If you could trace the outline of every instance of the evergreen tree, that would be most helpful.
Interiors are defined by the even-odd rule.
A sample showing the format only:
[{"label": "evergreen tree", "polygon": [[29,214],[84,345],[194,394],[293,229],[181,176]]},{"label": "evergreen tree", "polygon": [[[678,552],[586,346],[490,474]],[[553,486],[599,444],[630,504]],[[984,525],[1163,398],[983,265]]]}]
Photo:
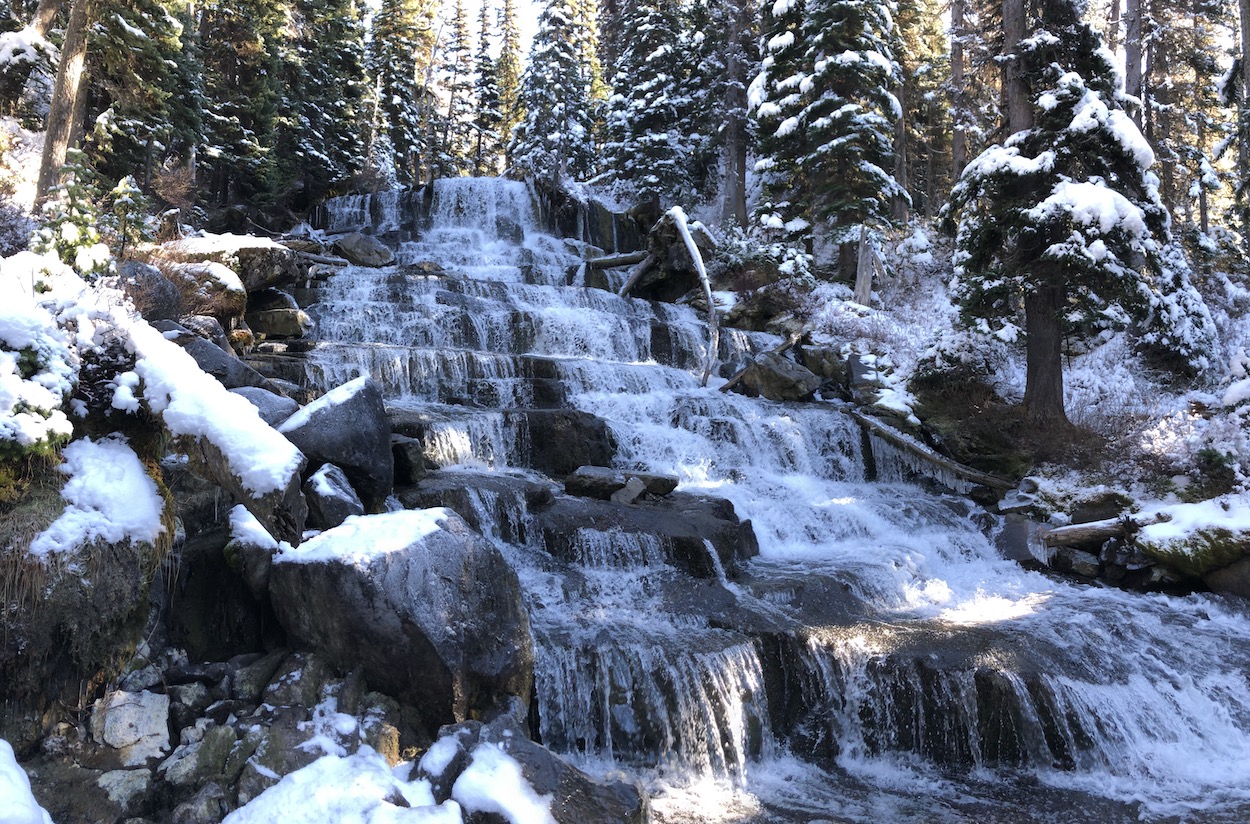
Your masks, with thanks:
[{"label": "evergreen tree", "polygon": [[644,200],[671,203],[679,193],[688,193],[692,187],[691,172],[694,136],[689,117],[692,103],[686,95],[686,78],[679,75],[682,54],[698,53],[688,48],[683,50],[681,24],[674,5],[664,0],[636,0],[624,14],[623,29],[631,35],[624,42],[613,84],[616,91],[609,100],[604,154],[605,172],[600,176]]},{"label": "evergreen tree", "polygon": [[278,0],[207,0],[202,8],[199,24],[206,104],[203,137],[209,195],[220,205],[244,200],[266,200],[273,196],[278,184],[273,150],[281,86],[280,46],[286,11]]},{"label": "evergreen tree", "polygon": [[588,95],[590,85],[582,72],[577,36],[568,0],[550,0],[540,17],[521,91],[521,101],[527,114],[516,130],[510,149],[511,165],[509,172],[515,176],[532,177],[556,184],[568,177],[581,178],[589,171],[593,150],[592,141],[593,123]]},{"label": "evergreen tree", "polygon": [[471,135],[474,106],[474,65],[469,24],[463,0],[455,0],[447,27],[448,37],[443,52],[441,86],[447,100],[446,111],[441,113],[436,154],[434,160],[434,173],[440,177],[450,177],[468,173],[472,166],[473,139]]},{"label": "evergreen tree", "polygon": [[383,0],[374,18],[371,61],[376,84],[373,126],[376,161],[393,170],[396,182],[406,185],[417,183],[429,162],[428,132],[422,132],[422,115],[430,109],[428,81],[435,41],[434,6],[431,0]]},{"label": "evergreen tree", "polygon": [[296,0],[292,7],[291,28],[293,33],[284,62],[286,86],[282,100],[278,158],[284,179],[301,182],[308,198],[315,201],[323,198],[328,191],[345,186],[364,166],[362,131],[367,84],[364,68],[364,28],[353,0]]},{"label": "evergreen tree", "polygon": [[1009,76],[1011,123],[1023,126],[1000,145],[991,146],[969,164],[951,198],[958,217],[955,297],[967,323],[1007,339],[1018,333],[1018,310],[1023,306],[1028,349],[1025,403],[1028,415],[1043,427],[1064,421],[1061,346],[1064,335],[1090,334],[1110,326],[1137,321],[1152,331],[1147,339],[1200,369],[1211,340],[1211,328],[1202,303],[1189,282],[1184,260],[1170,242],[1168,214],[1159,199],[1156,178],[1147,170],[1154,158],[1148,144],[1124,110],[1125,95],[1098,35],[1083,21],[1074,0],[1035,0],[1026,7],[1042,24],[1028,39],[1022,38],[1024,8],[1007,36],[1015,76]]},{"label": "evergreen tree", "polygon": [[844,274],[855,267],[852,245],[861,235],[861,226],[889,224],[893,199],[907,196],[887,170],[893,165],[894,122],[902,115],[891,89],[898,85],[898,66],[893,57],[897,34],[891,14],[892,3],[869,0],[814,0],[806,9],[798,2],[780,0],[766,11],[766,56],[762,73],[755,84],[757,113],[763,138],[759,168],[767,173],[766,186],[772,200],[763,213],[764,224],[813,246],[813,227],[820,225],[822,239],[842,247],[840,257]]},{"label": "evergreen tree", "polygon": [[186,71],[190,56],[185,27],[166,0],[118,0],[92,25],[88,46],[88,63],[92,84],[88,100],[88,111],[102,113],[95,118],[90,149],[91,161],[99,173],[109,180],[133,174],[149,185],[154,168],[170,153],[185,155],[198,137],[200,101],[193,74]]},{"label": "evergreen tree", "polygon": [[[903,116],[897,120],[898,127],[895,145],[895,180],[909,192],[911,201],[928,217],[932,217],[951,188],[950,161],[951,111],[941,91],[949,85],[950,71],[946,35],[942,28],[940,8],[936,0],[900,0],[897,18],[900,37],[899,63],[902,82],[899,90],[900,106]],[[895,216],[903,217],[901,207]],[[900,198],[895,205],[900,207],[903,202]]]},{"label": "evergreen tree", "polygon": [[495,80],[498,91],[498,105],[500,118],[498,127],[501,142],[505,150],[505,169],[510,170],[512,166],[510,148],[514,131],[524,118],[525,112],[521,97],[522,65],[520,49],[520,33],[516,17],[516,0],[504,0],[500,15],[501,44],[499,56],[495,65]]},{"label": "evergreen tree", "polygon": [[482,176],[497,174],[499,166],[501,113],[496,61],[492,59],[490,52],[491,16],[491,6],[489,0],[483,0],[479,12],[479,31],[478,48],[475,61],[475,111],[473,121],[473,175]]}]

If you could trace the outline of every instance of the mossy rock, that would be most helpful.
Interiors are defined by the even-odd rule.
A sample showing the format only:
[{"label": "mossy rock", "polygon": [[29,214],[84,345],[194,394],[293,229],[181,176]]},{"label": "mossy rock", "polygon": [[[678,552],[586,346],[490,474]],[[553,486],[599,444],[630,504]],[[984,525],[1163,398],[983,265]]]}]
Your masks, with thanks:
[{"label": "mossy rock", "polygon": [[1136,544],[1147,556],[1188,576],[1199,578],[1211,572],[1227,567],[1245,556],[1250,549],[1250,532],[1213,527],[1197,530],[1178,538],[1153,541],[1139,534]]}]

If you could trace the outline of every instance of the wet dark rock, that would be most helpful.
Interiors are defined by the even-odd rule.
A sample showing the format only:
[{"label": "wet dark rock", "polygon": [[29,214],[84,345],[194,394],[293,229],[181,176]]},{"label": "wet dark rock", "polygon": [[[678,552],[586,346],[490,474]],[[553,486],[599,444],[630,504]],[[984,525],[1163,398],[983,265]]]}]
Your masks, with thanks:
[{"label": "wet dark rock", "polygon": [[278,429],[309,459],[309,469],[314,470],[328,462],[343,470],[369,512],[380,511],[393,486],[394,460],[391,450],[391,432],[380,388],[370,378],[359,378],[332,391],[305,407],[299,414],[283,423]]},{"label": "wet dark rock", "polygon": [[[239,572],[231,566],[226,552],[229,536],[224,528],[192,536],[176,552],[176,563],[170,564],[171,586],[166,615],[166,626],[172,643],[187,651],[193,661],[219,661],[240,652],[259,648],[265,639],[266,613],[256,597],[240,584]],[[169,683],[189,683],[195,681],[211,686],[222,681],[227,671],[222,664],[205,665],[193,664],[166,672]]]},{"label": "wet dark rock", "polygon": [[[586,498],[558,497],[551,506],[533,515],[533,528],[539,530],[545,547],[554,556],[566,561],[576,561],[585,531],[595,531],[610,535],[623,533],[657,536],[669,562],[696,578],[717,578],[717,562],[727,575],[734,576],[741,564],[759,553],[758,544],[750,521],[739,521],[729,501],[674,492],[665,498],[628,505]],[[705,542],[710,543],[717,557],[712,557]]]},{"label": "wet dark rock", "polygon": [[218,824],[232,808],[228,803],[225,791],[219,784],[212,783],[203,787],[189,800],[175,807],[170,818],[171,824]]},{"label": "wet dark rock", "polygon": [[647,494],[661,497],[672,493],[678,485],[678,478],[674,476],[625,470],[619,470],[596,466],[585,466],[579,468],[565,478],[564,482],[566,494],[603,500],[610,500],[614,494],[625,488],[628,480],[634,478],[639,480]]},{"label": "wet dark rock", "polygon": [[1211,590],[1215,592],[1238,595],[1244,598],[1250,598],[1250,558],[1243,558],[1226,567],[1207,573],[1203,580]]},{"label": "wet dark rock", "polygon": [[[271,600],[278,618],[294,640],[345,670],[359,666],[370,684],[416,707],[427,729],[483,711],[513,695],[528,700],[533,676],[532,640],[516,574],[496,549],[453,513],[447,513],[432,531],[413,538],[406,548],[361,558],[300,563],[279,559],[273,566],[270,581]],[[420,523],[406,512],[374,516],[386,531]],[[318,541],[332,540],[332,533],[325,533],[305,546],[316,549]]]},{"label": "wet dark rock", "polygon": [[426,475],[431,468],[425,457],[425,444],[420,440],[409,436],[392,434],[392,452],[395,464],[395,486],[409,486],[419,483]]},{"label": "wet dark rock", "polygon": [[365,509],[345,473],[335,465],[327,463],[315,472],[304,485],[303,490],[309,506],[308,526],[313,529],[324,530],[338,526],[351,516],[365,514]]},{"label": "wet dark rock", "polygon": [[[446,507],[456,512],[475,530],[486,535],[496,535],[510,543],[525,544],[529,534],[529,514],[550,505],[553,500],[553,492],[549,483],[522,476],[499,473],[442,470],[428,474],[416,487],[399,490],[397,497],[406,508],[415,509]],[[488,505],[485,512],[480,507],[484,501]]]},{"label": "wet dark rock", "polygon": [[232,681],[232,695],[237,699],[244,702],[254,704],[258,703],[266,687],[273,678],[278,669],[289,655],[289,651],[279,649],[236,671]]},{"label": "wet dark rock", "polygon": [[565,409],[545,410],[518,410],[505,412],[505,420],[517,426],[519,438],[528,456],[527,466],[555,478],[563,478],[582,466],[610,466],[615,456],[617,446],[610,429],[604,421],[596,416],[579,410]]},{"label": "wet dark rock", "polygon": [[[185,315],[178,319],[179,325],[192,333],[212,342],[229,355],[234,355],[235,353],[224,327],[216,318],[206,315]],[[177,339],[178,344],[186,346],[181,339]]]}]

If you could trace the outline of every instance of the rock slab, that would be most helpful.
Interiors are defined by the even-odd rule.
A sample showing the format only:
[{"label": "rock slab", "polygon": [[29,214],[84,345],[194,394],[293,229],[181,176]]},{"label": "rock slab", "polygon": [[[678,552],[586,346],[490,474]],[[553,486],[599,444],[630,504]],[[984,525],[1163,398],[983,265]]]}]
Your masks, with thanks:
[{"label": "rock slab", "polygon": [[277,618],[296,642],[321,654],[343,670],[359,666],[370,684],[415,706],[428,730],[490,710],[515,696],[528,703],[533,677],[533,642],[517,576],[497,549],[448,509],[395,512],[352,519],[275,558],[269,579],[270,597]]}]

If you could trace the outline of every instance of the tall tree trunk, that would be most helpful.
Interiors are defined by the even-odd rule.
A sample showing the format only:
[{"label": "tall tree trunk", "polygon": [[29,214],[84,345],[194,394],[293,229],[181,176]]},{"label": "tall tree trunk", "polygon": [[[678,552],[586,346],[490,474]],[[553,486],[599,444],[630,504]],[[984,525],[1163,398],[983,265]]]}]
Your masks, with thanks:
[{"label": "tall tree trunk", "polygon": [[[1125,40],[1125,89],[1127,94],[1140,100],[1143,96],[1143,74],[1142,70],[1143,54],[1142,34],[1143,30],[1143,12],[1141,0],[1127,0],[1125,14],[1126,35]],[[1143,122],[1142,110],[1145,104],[1142,99],[1143,106],[1130,112],[1131,116],[1138,128],[1142,128]]]},{"label": "tall tree trunk", "polygon": [[1121,21],[1121,4],[1122,0],[1111,0],[1109,7],[1108,25],[1106,37],[1107,47],[1113,53],[1118,49],[1119,41],[1119,32]]},{"label": "tall tree trunk", "polygon": [[30,25],[41,36],[46,36],[51,29],[58,14],[64,6],[64,0],[40,0]]},{"label": "tall tree trunk", "polygon": [[1065,304],[1065,288],[1052,281],[1054,274],[1025,298],[1026,334],[1026,386],[1024,398],[1025,411],[1030,420],[1044,427],[1067,422],[1064,406],[1062,360],[1062,332],[1058,317]]},{"label": "tall tree trunk", "polygon": [[[1019,265],[1030,268],[1030,278],[1037,286],[1024,298],[1026,342],[1026,386],[1024,404],[1027,417],[1043,428],[1066,422],[1063,397],[1061,312],[1065,292],[1061,272],[1028,259],[1016,249]],[[1003,0],[1004,63],[1009,133],[1013,134],[1030,129],[1034,126],[1034,112],[1029,88],[1016,55],[1026,32],[1026,0]]]},{"label": "tall tree trunk", "polygon": [[1246,204],[1247,193],[1246,188],[1250,179],[1250,0],[1239,0],[1239,10],[1240,16],[1241,92],[1238,107],[1239,146],[1238,157],[1239,184],[1236,193],[1241,211],[1243,241],[1250,250],[1250,209]]},{"label": "tall tree trunk", "polygon": [[727,225],[747,226],[746,185],[747,142],[747,62],[744,58],[741,40],[754,6],[746,0],[732,0],[734,6],[729,16],[730,28],[727,39],[727,54],[724,105],[726,115],[723,150],[724,179],[722,185],[722,222]]},{"label": "tall tree trunk", "polygon": [[[901,103],[902,115],[895,121],[894,136],[894,162],[893,177],[903,193],[909,192],[910,188],[908,161],[908,130],[907,114],[909,110],[910,94],[909,82],[905,80],[901,91]],[[894,198],[892,209],[894,218],[900,223],[905,223],[908,218],[908,202],[904,194]]]},{"label": "tall tree trunk", "polygon": [[967,162],[967,136],[964,120],[967,113],[966,94],[966,62],[963,44],[965,32],[965,0],[951,0],[951,77],[954,117],[951,148],[952,152],[952,181],[958,181]]},{"label": "tall tree trunk", "polygon": [[36,191],[36,205],[42,204],[46,199],[50,189],[59,182],[61,170],[64,165],[74,130],[76,115],[81,112],[80,107],[85,97],[83,79],[87,46],[87,7],[90,0],[73,0],[70,11],[50,108],[46,123],[46,134]]}]

